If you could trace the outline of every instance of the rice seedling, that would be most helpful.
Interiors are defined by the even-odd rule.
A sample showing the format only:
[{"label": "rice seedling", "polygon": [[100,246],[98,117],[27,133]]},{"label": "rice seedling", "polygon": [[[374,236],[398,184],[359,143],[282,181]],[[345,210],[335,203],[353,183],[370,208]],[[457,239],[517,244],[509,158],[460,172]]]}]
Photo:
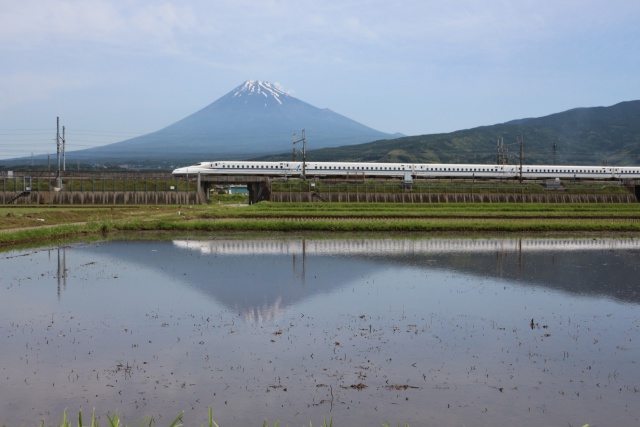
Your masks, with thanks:
[{"label": "rice seedling", "polygon": [[[108,427],[154,427],[156,423],[154,417],[146,417],[134,424],[128,425],[122,422],[122,418],[116,410],[113,415],[105,414],[108,421]],[[94,407],[89,424],[83,424],[82,411],[80,410],[78,415],[77,426],[73,426],[67,415],[66,409],[64,410],[60,420],[56,427],[100,427],[99,422],[96,416]],[[210,406],[208,409],[208,425],[202,424],[201,427],[221,427],[213,420],[213,410]],[[168,427],[183,427],[182,419],[185,412],[181,412]],[[324,420],[320,427],[333,427],[333,418],[328,421]],[[270,427],[266,420],[262,422],[262,427]],[[272,427],[280,427],[280,421],[276,421]],[[40,427],[47,427],[45,421],[41,421]],[[381,424],[386,427],[390,427],[390,424]],[[313,427],[312,422],[309,422],[309,427]],[[404,427],[409,427],[409,424],[404,424]],[[5,424],[3,427],[7,427]]]},{"label": "rice seedling", "polygon": [[[0,246],[10,246],[23,243],[47,242],[75,237],[85,239],[92,235],[105,236],[112,233],[146,231],[180,232],[193,231],[222,232],[255,231],[302,232],[548,232],[640,232],[640,204],[551,204],[481,203],[475,204],[457,203],[445,204],[361,203],[270,203],[266,202],[240,208],[224,206],[170,207],[140,206],[118,209],[108,208],[55,208],[56,214],[51,214],[52,207],[21,208],[17,210],[0,208],[0,238]],[[69,224],[64,212],[73,212],[74,224]],[[44,223],[33,220],[42,216],[47,218]],[[9,215],[7,222],[2,219],[5,209]]]}]

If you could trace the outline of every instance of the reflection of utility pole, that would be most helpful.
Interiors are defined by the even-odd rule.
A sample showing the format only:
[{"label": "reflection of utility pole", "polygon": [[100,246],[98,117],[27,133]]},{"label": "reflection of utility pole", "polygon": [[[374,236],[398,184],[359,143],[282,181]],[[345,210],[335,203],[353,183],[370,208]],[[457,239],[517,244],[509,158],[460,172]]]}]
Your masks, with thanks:
[{"label": "reflection of utility pole", "polygon": [[66,290],[66,249],[62,247],[62,257],[61,254],[61,249],[59,246],[57,253],[58,257],[57,258],[57,291],[58,299],[60,299],[61,291],[61,284]]},{"label": "reflection of utility pole", "polygon": [[[304,178],[306,175],[306,146],[305,129],[302,129],[302,136],[300,139],[296,140],[293,141],[293,161],[297,160],[296,159],[296,149],[295,147],[296,143],[301,142],[303,143],[302,154],[302,177]],[[293,134],[294,138],[297,134]]]},{"label": "reflection of utility pole", "polygon": [[[304,238],[302,241],[302,269],[301,282],[303,287],[305,286],[306,280],[306,241]],[[297,257],[295,253],[293,255],[293,266],[294,282],[296,278],[297,268],[297,261],[296,263]]]},{"label": "reflection of utility pole", "polygon": [[522,277],[523,271],[523,259],[522,242],[522,238],[518,239],[518,251],[519,255],[518,257],[519,273],[520,277]]}]

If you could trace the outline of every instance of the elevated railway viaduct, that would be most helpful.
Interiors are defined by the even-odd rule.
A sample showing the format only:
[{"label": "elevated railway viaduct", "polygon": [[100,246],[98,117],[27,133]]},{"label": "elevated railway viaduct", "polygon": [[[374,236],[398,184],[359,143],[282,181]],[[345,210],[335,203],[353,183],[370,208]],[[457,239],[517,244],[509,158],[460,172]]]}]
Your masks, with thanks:
[{"label": "elevated railway viaduct", "polygon": [[[391,202],[414,203],[462,202],[474,203],[483,202],[601,203],[627,203],[640,201],[640,181],[584,183],[580,192],[570,188],[569,183],[519,182],[511,180],[467,180],[439,179],[419,180],[408,183],[398,179],[366,179],[356,176],[345,179],[315,179],[308,181],[260,176],[222,175],[199,175],[184,177],[174,177],[169,173],[147,172],[65,172],[64,176],[59,178],[48,173],[37,174],[26,171],[0,175],[0,203],[33,204],[200,204],[209,202],[211,191],[228,186],[246,186],[249,192],[248,198],[249,204],[262,201],[285,202]],[[617,187],[614,192],[601,190],[607,186]]]}]

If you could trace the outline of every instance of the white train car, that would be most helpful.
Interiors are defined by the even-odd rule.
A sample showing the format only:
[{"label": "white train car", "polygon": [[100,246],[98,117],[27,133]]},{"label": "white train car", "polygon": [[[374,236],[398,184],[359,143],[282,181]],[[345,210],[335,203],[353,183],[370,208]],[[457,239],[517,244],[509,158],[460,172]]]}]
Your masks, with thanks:
[{"label": "white train car", "polygon": [[368,163],[346,162],[307,162],[305,166],[305,172],[307,176],[327,177],[348,176],[394,177],[403,176],[407,173],[412,173],[412,164],[388,163]]},{"label": "white train car", "polygon": [[467,164],[415,164],[413,169],[415,177],[432,178],[462,178],[466,179],[479,178],[512,178],[516,176],[517,170],[515,166],[511,165],[489,165]]},{"label": "white train car", "polygon": [[[596,180],[601,179],[614,179],[613,167],[593,166],[569,166],[547,165],[523,165],[522,170],[522,175],[523,179],[553,179],[557,178],[562,179],[592,179]],[[517,168],[519,174],[519,165]]]},{"label": "white train car", "polygon": [[300,175],[302,171],[302,162],[264,162],[242,161],[211,161],[209,162],[200,162],[194,165],[178,168],[171,173],[175,176],[201,175],[259,175],[282,176],[289,176]]},{"label": "white train car", "polygon": [[640,179],[640,167],[613,167],[613,175],[614,179]]}]

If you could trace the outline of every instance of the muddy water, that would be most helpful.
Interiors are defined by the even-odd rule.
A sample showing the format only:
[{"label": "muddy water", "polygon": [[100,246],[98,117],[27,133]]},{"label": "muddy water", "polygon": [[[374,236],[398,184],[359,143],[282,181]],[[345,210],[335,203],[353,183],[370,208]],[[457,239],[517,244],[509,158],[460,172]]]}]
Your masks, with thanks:
[{"label": "muddy water", "polygon": [[640,425],[640,239],[356,239],[332,240],[272,239],[268,240],[179,240],[164,242],[106,242],[0,253],[0,426],[55,424],[65,408],[74,419],[81,408],[86,418],[93,407],[106,425],[105,413],[117,410],[130,425],[147,414],[166,426],[183,410],[185,426],[205,423],[210,405],[220,426],[274,425],[317,425],[332,418],[335,426],[408,423],[412,426]]}]

